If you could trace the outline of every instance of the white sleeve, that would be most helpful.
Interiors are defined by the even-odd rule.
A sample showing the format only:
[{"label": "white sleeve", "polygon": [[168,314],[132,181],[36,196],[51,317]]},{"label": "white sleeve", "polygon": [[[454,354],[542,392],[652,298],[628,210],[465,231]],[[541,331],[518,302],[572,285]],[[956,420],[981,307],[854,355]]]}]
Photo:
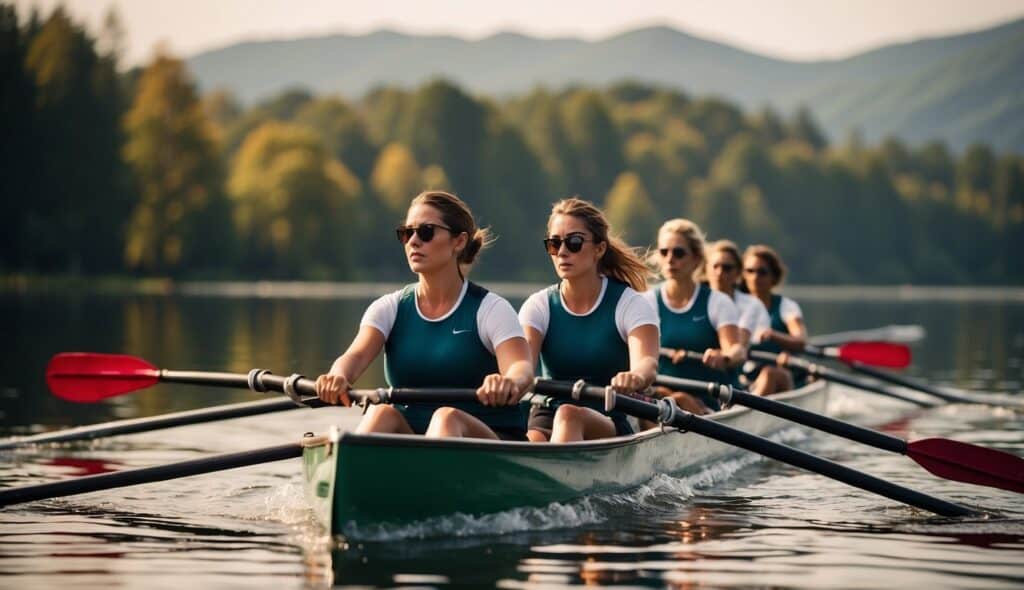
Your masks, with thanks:
[{"label": "white sleeve", "polygon": [[643,325],[653,325],[660,330],[660,323],[657,308],[651,305],[650,298],[645,297],[631,288],[625,288],[616,306],[615,318],[618,331],[624,342],[628,341],[628,335],[636,328]]},{"label": "white sleeve", "polygon": [[780,304],[780,315],[784,322],[796,318],[801,318],[803,317],[801,308],[795,301],[787,297],[783,297]]},{"label": "white sleeve", "polygon": [[739,317],[739,312],[734,302],[726,295],[718,291],[711,290],[708,304],[708,313],[709,319],[713,327],[717,330],[726,325],[738,325]]},{"label": "white sleeve", "polygon": [[400,290],[385,295],[373,301],[364,313],[359,326],[369,326],[378,330],[387,339],[393,326],[397,316],[398,306],[402,291]]},{"label": "white sleeve", "polygon": [[489,291],[481,303],[477,315],[477,328],[482,343],[492,355],[500,344],[511,338],[525,338],[523,329],[514,309],[508,301]]},{"label": "white sleeve", "polygon": [[537,330],[542,336],[546,334],[550,316],[547,289],[535,293],[528,298],[523,304],[518,315],[519,322],[523,328],[531,327]]}]

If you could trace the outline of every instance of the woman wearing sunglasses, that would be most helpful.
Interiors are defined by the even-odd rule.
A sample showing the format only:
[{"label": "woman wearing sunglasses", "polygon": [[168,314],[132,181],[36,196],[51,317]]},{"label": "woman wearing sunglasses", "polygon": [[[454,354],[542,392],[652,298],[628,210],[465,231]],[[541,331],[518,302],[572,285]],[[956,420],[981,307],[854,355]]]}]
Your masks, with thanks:
[{"label": "woman wearing sunglasses", "polygon": [[[560,282],[529,296],[519,313],[535,361],[539,356],[545,377],[610,386],[620,393],[631,393],[647,389],[657,375],[658,317],[637,291],[645,290],[646,269],[641,259],[621,240],[610,235],[609,225],[602,212],[591,203],[577,198],[569,198],[555,204],[550,215],[544,244]],[[622,412],[605,413],[602,405],[588,403],[587,407],[556,403],[552,408],[534,406],[530,411],[528,437],[533,441],[569,442],[630,434],[633,430]]]},{"label": "woman wearing sunglasses", "polygon": [[771,328],[771,320],[765,306],[755,297],[737,289],[742,273],[741,255],[736,244],[728,240],[719,240],[707,246],[708,255],[704,273],[711,288],[728,296],[736,305],[739,314],[738,325],[740,343],[746,348],[754,338],[759,339],[762,333]]},{"label": "woman wearing sunglasses", "polygon": [[525,440],[525,417],[517,404],[532,383],[533,371],[529,349],[515,311],[506,300],[465,279],[462,271],[471,265],[488,240],[487,230],[479,229],[467,205],[452,194],[434,191],[422,193],[412,201],[404,224],[396,229],[411,270],[418,275],[418,282],[373,301],[363,316],[359,331],[350,346],[316,382],[318,396],[327,403],[349,405],[348,389],[384,349],[386,378],[391,387],[476,387],[479,403],[444,406],[438,404],[372,405],[355,431],[359,433],[382,432],[447,437],[499,438]]},{"label": "woman wearing sunglasses", "polygon": [[[661,329],[661,346],[674,351],[671,357],[661,356],[658,373],[675,377],[707,381],[732,383],[735,379],[735,370],[745,359],[745,347],[741,344],[738,326],[739,312],[730,297],[696,281],[696,276],[703,268],[705,261],[705,241],[701,229],[688,219],[672,219],[663,224],[657,235],[657,248],[652,257],[665,281],[643,294],[659,314]],[[682,408],[698,413],[706,413],[706,408],[719,409],[718,401],[709,395],[698,396],[701,403],[697,404],[688,395],[659,388],[658,395],[671,395]],[[703,354],[701,362],[686,359],[686,351],[697,351]]]},{"label": "woman wearing sunglasses", "polygon": [[[776,294],[772,291],[781,284],[786,274],[786,269],[779,256],[772,248],[762,245],[754,245],[747,248],[743,255],[743,273],[745,285],[749,293],[761,301],[769,312],[771,323],[770,328],[761,332],[751,348],[772,352],[798,352],[804,349],[807,334],[801,310],[798,304],[790,298]],[[783,391],[802,384],[802,380],[794,381],[792,374],[781,366],[766,366],[759,372],[750,390],[763,396]]]}]

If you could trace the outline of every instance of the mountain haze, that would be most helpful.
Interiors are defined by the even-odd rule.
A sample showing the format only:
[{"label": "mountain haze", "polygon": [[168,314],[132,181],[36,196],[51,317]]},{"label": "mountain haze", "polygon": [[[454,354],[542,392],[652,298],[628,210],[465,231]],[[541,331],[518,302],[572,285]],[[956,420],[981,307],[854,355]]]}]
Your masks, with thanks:
[{"label": "mountain haze", "polygon": [[786,112],[806,103],[834,141],[857,129],[872,143],[890,134],[915,143],[940,138],[959,151],[974,141],[989,143],[999,150],[1024,151],[1024,25],[1023,19],[981,31],[887,46],[839,60],[800,62],[775,59],[665,27],[647,27],[597,41],[564,38],[544,39],[506,32],[475,41],[448,36],[411,35],[384,30],[365,35],[334,35],[290,40],[245,42],[195,55],[188,62],[202,89],[228,88],[244,101],[254,101],[293,86],[305,87],[316,93],[334,93],[357,98],[378,85],[412,86],[443,76],[476,93],[500,96],[524,93],[540,84],[555,89],[574,84],[601,86],[625,79],[655,83],[697,95],[719,95],[752,109],[770,105]]}]

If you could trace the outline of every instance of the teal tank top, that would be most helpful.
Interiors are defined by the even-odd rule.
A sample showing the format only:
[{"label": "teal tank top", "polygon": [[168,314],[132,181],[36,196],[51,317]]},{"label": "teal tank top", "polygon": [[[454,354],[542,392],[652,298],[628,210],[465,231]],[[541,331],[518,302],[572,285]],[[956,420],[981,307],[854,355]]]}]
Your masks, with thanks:
[{"label": "teal tank top", "polygon": [[[771,303],[768,309],[771,322],[771,330],[787,334],[792,334],[781,315],[781,304],[783,297],[777,294],[773,294],[771,298]],[[769,352],[776,354],[784,351],[779,345],[773,342],[753,344],[750,349]],[[808,381],[806,374],[797,371],[793,371],[794,387],[799,388],[804,386]]]},{"label": "teal tank top", "polygon": [[[619,300],[627,287],[625,283],[608,277],[603,298],[597,308],[585,316],[574,315],[563,306],[558,284],[548,287],[549,322],[540,353],[542,373],[545,377],[558,380],[575,381],[582,379],[590,384],[606,386],[617,373],[630,370],[630,363],[628,345],[622,338],[616,325],[615,314]],[[603,403],[587,402],[587,406],[606,414],[617,423],[627,423],[626,415],[617,411],[605,413]]]},{"label": "teal tank top", "polygon": [[[661,327],[661,343],[663,347],[701,352],[709,348],[720,348],[719,336],[710,319],[708,308],[712,290],[708,285],[700,284],[697,288],[696,300],[689,310],[680,313],[670,309],[663,299],[660,285],[654,287]],[[734,371],[724,373],[710,368],[698,361],[686,360],[675,365],[670,359],[660,355],[659,360],[659,373],[674,377],[729,384],[733,385],[737,378]],[[720,409],[719,402],[705,393],[697,395],[710,408],[714,410]]]},{"label": "teal tank top", "polygon": [[[470,281],[463,299],[449,316],[439,321],[430,321],[423,318],[416,307],[415,284],[406,286],[401,292],[394,324],[385,344],[385,375],[388,385],[398,388],[479,388],[487,374],[499,373],[497,359],[481,342],[477,326],[477,316],[479,308],[488,291]],[[492,428],[525,430],[526,416],[517,406],[505,407],[489,407],[474,403],[396,405],[416,433],[424,433],[434,411],[443,406],[454,407],[473,415]]]}]

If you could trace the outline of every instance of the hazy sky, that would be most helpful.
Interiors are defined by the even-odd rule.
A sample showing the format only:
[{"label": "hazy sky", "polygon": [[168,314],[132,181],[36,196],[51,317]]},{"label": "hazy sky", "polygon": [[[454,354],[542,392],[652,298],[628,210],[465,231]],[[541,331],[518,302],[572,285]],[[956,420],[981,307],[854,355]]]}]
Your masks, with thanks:
[{"label": "hazy sky", "polygon": [[540,36],[571,36],[596,39],[644,25],[665,24],[711,39],[781,58],[806,59],[842,57],[884,44],[979,29],[1024,16],[1024,0],[624,0],[603,3],[597,0],[216,0],[14,0],[23,15],[35,4],[46,14],[56,5],[64,4],[74,17],[95,32],[111,4],[116,6],[127,32],[125,65],[135,65],[149,58],[156,43],[164,40],[174,53],[185,56],[245,39],[283,38],[336,32],[363,33],[384,27],[419,33],[447,33],[473,39],[508,30]]}]

